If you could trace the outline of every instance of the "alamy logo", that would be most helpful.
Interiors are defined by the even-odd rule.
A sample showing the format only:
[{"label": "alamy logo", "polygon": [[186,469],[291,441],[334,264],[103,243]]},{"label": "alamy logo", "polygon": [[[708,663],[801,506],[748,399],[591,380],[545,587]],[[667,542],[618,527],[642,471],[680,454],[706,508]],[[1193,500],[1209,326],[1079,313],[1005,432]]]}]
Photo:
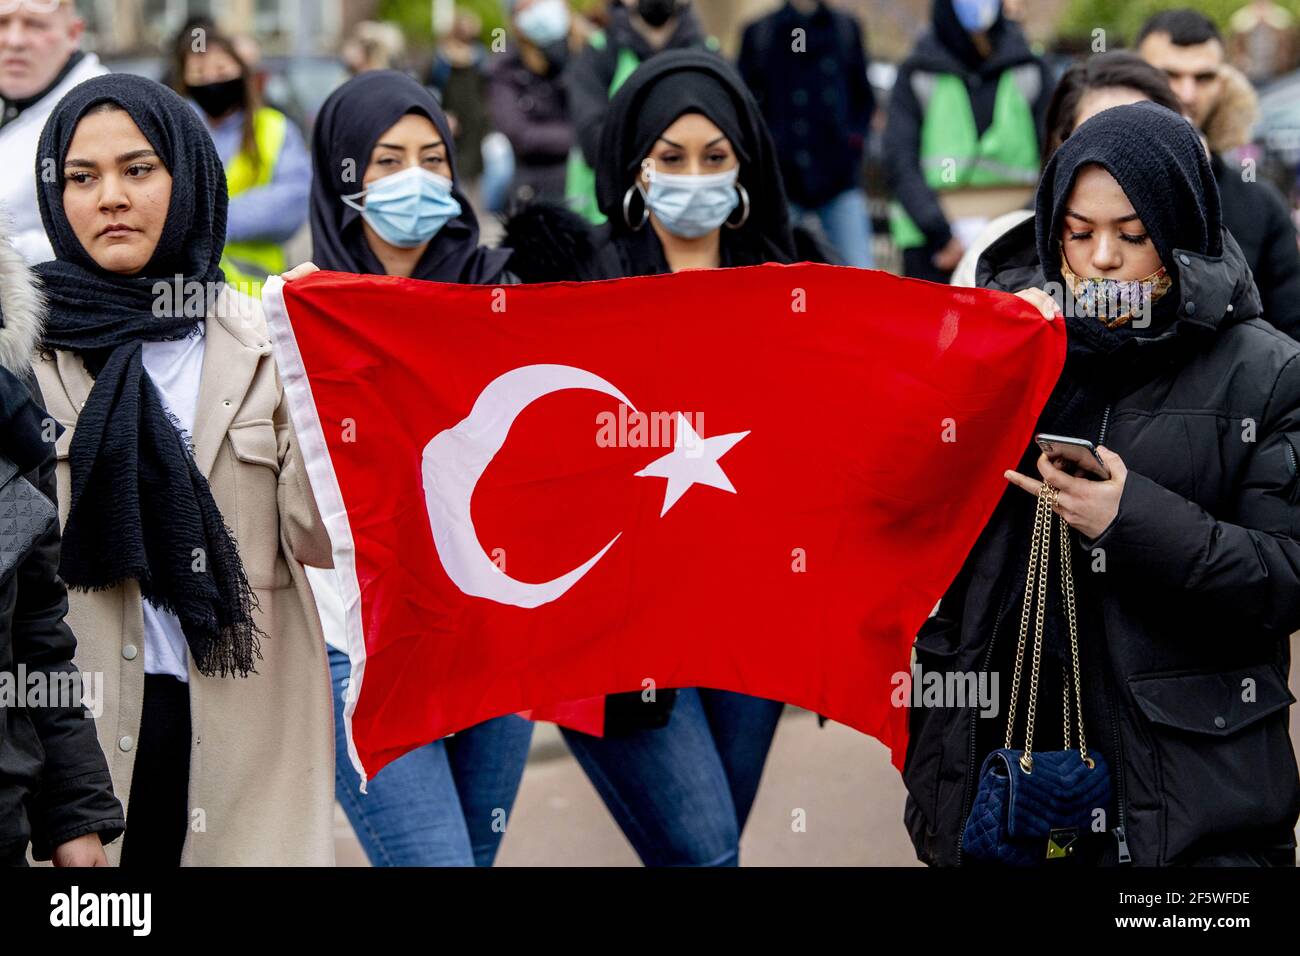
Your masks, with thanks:
[{"label": "alamy logo", "polygon": [[148,936],[151,931],[151,893],[81,893],[78,886],[73,885],[68,893],[56,893],[51,898],[50,925],[56,927],[130,927],[134,936]]},{"label": "alamy logo", "polygon": [[147,936],[153,925],[153,894],[82,894],[81,887],[73,886],[72,891],[49,896],[49,926],[129,926],[133,935]]}]

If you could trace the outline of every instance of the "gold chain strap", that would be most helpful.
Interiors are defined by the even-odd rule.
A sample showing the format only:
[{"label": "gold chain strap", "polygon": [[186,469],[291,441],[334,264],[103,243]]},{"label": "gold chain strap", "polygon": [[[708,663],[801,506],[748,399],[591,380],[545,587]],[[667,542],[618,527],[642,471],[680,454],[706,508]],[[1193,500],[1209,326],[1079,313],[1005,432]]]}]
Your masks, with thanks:
[{"label": "gold chain strap", "polygon": [[[1035,632],[1029,682],[1029,700],[1027,708],[1025,746],[1019,763],[1026,773],[1032,772],[1032,750],[1046,609],[1053,524],[1057,489],[1045,482],[1040,491],[1036,509],[1026,576],[1026,586],[1008,714],[1005,748],[1011,749],[1031,612],[1034,616]],[[1063,669],[1063,698],[1065,746],[1070,750],[1071,726],[1070,690],[1073,686],[1080,756],[1090,768],[1095,762],[1088,756],[1083,724],[1075,594],[1070,549],[1069,527],[1062,519],[1060,523],[1061,570],[1060,576],[1071,646],[1073,675]]]}]

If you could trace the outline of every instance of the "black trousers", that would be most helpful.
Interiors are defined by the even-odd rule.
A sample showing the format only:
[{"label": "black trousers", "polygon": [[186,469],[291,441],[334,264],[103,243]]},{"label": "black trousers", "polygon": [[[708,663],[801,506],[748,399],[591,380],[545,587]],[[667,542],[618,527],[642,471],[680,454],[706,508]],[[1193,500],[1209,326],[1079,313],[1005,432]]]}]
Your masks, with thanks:
[{"label": "black trousers", "polygon": [[171,676],[146,674],[141,724],[129,798],[127,823],[121,859],[121,867],[178,868],[189,825],[188,790],[190,769],[191,723],[188,685]]}]

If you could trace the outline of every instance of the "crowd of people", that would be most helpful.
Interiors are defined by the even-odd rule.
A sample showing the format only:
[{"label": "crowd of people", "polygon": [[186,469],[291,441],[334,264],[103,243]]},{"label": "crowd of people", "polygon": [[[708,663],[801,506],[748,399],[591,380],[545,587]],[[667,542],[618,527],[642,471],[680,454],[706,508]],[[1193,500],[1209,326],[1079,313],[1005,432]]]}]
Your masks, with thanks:
[{"label": "crowd of people", "polygon": [[[27,509],[0,557],[0,669],[104,675],[103,711],[91,722],[80,704],[0,709],[0,863],[128,866],[329,864],[336,798],[374,865],[492,865],[526,764],[533,724],[508,714],[411,751],[359,789],[342,724],[350,671],[329,539],[311,494],[256,291],[270,275],[297,282],[319,269],[466,284],[584,281],[778,262],[873,266],[871,223],[860,177],[875,106],[860,23],[820,0],[794,0],[745,28],[738,66],[726,61],[685,0],[613,0],[605,30],[579,28],[563,0],[506,0],[514,41],[484,68],[469,34],[444,47],[428,84],[385,66],[382,33],[352,51],[356,74],[327,97],[309,138],[261,97],[247,50],[208,22],[187,25],[175,44],[166,83],[108,71],[79,47],[83,24],[68,0],[0,8],[0,145],[7,224],[0,231],[0,501]],[[1211,20],[1190,9],[1155,16],[1129,50],[1094,55],[1055,77],[996,0],[935,0],[933,20],[897,74],[883,142],[895,199],[890,228],[909,276],[1018,294],[1068,331],[1068,359],[1035,431],[1092,439],[1105,472],[1092,481],[1031,445],[964,566],[915,641],[926,671],[1011,672],[1014,628],[1030,589],[1025,569],[1043,485],[1080,552],[1077,603],[1085,668],[1068,671],[1064,598],[1048,601],[1041,698],[1073,700],[1114,785],[1113,819],[1075,854],[1088,863],[1294,865],[1300,781],[1288,728],[1290,636],[1300,629],[1300,321],[1300,250],[1283,197],[1223,156],[1236,132],[1222,132],[1226,44]],[[564,730],[568,746],[646,865],[734,866],[783,703],[710,688],[608,696],[604,737]],[[960,706],[912,710],[905,822],[922,861],[959,864],[981,765],[1006,730]],[[486,178],[481,128],[456,101],[485,103],[516,157],[509,215],[499,245],[483,244],[478,213]],[[158,283],[205,290],[199,307],[159,308]],[[290,262],[285,244],[306,225],[311,261]],[[1069,740],[1068,702],[1062,726],[1045,713],[1039,730]]]}]

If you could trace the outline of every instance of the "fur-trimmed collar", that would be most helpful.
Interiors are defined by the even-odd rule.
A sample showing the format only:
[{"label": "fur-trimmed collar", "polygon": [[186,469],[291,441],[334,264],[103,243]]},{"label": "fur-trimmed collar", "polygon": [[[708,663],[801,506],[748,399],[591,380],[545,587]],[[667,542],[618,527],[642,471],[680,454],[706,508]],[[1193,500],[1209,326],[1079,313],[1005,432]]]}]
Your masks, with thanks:
[{"label": "fur-trimmed collar", "polygon": [[19,377],[27,375],[32,366],[34,355],[42,336],[45,311],[44,298],[37,281],[22,258],[6,239],[0,238],[0,310],[3,326],[0,330],[0,364]]}]

